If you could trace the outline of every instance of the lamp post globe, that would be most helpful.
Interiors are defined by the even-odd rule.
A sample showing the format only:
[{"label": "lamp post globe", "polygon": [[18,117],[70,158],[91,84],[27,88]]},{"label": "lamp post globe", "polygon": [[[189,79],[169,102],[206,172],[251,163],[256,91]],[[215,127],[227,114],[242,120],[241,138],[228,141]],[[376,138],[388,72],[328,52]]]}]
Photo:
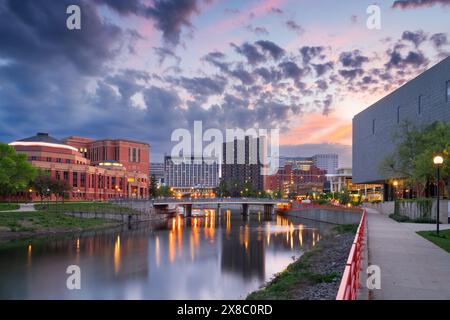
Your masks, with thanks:
[{"label": "lamp post globe", "polygon": [[437,198],[436,223],[436,227],[437,235],[439,235],[439,230],[440,210],[440,168],[442,165],[444,161],[443,157],[440,155],[436,155],[433,159],[434,164],[437,168]]}]

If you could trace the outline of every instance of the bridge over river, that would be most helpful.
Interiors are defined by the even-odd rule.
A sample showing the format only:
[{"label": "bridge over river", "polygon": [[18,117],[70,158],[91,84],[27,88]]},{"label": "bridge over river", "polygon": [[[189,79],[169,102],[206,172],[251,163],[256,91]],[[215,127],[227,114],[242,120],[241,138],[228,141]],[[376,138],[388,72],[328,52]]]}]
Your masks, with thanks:
[{"label": "bridge over river", "polygon": [[242,205],[242,211],[243,215],[249,215],[249,206],[253,205],[264,206],[264,214],[274,214],[275,210],[275,206],[282,205],[287,205],[291,202],[286,199],[270,199],[248,198],[183,198],[179,199],[171,198],[165,199],[156,199],[152,200],[153,207],[161,213],[167,212],[170,206],[182,206],[187,217],[192,215],[192,209],[193,205],[204,206],[213,206],[217,208],[219,215],[221,212],[221,207],[228,205]]}]

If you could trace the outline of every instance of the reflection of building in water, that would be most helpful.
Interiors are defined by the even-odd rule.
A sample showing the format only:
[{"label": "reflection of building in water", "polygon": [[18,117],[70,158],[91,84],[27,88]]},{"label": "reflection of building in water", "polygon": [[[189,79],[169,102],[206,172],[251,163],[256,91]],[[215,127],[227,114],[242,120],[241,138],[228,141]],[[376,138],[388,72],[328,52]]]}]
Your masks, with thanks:
[{"label": "reflection of building in water", "polygon": [[[250,231],[248,224],[240,225],[238,235],[232,235],[230,240],[224,233],[221,243],[222,245],[222,252],[221,267],[223,271],[239,274],[245,279],[250,279],[255,276],[263,280],[265,279],[265,247],[264,240],[260,237],[258,237],[258,232]],[[234,236],[239,237],[239,241],[235,241]]]}]

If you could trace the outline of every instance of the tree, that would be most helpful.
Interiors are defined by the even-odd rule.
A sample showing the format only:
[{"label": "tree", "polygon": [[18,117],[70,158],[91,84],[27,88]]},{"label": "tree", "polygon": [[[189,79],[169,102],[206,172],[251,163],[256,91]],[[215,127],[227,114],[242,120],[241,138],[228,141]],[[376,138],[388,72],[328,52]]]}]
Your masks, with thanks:
[{"label": "tree", "polygon": [[161,197],[172,197],[173,195],[173,189],[168,186],[159,186],[161,187],[157,188],[156,196]]},{"label": "tree", "polygon": [[155,175],[153,175],[150,177],[149,194],[152,197],[156,197],[157,195],[157,191],[158,187],[156,181],[156,179]]},{"label": "tree", "polygon": [[68,182],[69,181],[63,180],[52,179],[52,182],[51,189],[55,195],[57,200],[58,196],[59,196],[62,198],[62,202],[64,202],[64,200],[66,193],[70,191],[72,188]]},{"label": "tree", "polygon": [[39,169],[37,175],[33,181],[32,180],[31,186],[34,190],[39,196],[41,201],[41,205],[42,205],[44,198],[49,197],[51,194],[53,189],[54,183],[53,179],[50,176],[47,172],[40,170]]},{"label": "tree", "polygon": [[[399,142],[394,153],[385,158],[380,165],[380,171],[384,174],[391,178],[403,178],[409,186],[417,185],[423,188],[435,179],[435,168],[432,159],[437,154],[444,156],[444,163],[441,169],[443,179],[450,180],[450,122],[445,123],[439,121],[431,124],[422,129],[416,127],[407,122],[403,124],[399,132],[393,138]],[[449,180],[448,185],[450,186]]]},{"label": "tree", "polygon": [[25,154],[17,153],[14,148],[6,144],[0,143],[0,194],[9,197],[21,190],[24,190],[34,178],[37,173],[36,169],[28,162]]}]

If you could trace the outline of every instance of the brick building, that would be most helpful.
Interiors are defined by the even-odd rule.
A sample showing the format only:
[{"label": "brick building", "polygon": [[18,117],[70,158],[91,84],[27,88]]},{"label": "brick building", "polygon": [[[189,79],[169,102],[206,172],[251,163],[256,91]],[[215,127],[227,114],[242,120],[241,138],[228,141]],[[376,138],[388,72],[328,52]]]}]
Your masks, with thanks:
[{"label": "brick building", "polygon": [[[70,200],[105,200],[120,197],[129,197],[144,198],[148,196],[149,145],[141,142],[125,140],[96,140],[79,137],[70,137],[59,141],[45,133],[38,133],[37,135],[10,143],[19,153],[25,153],[33,166],[46,171],[56,179],[66,180],[72,188],[68,195]],[[38,195],[31,194],[33,199]]]},{"label": "brick building", "polygon": [[266,190],[277,191],[281,191],[286,196],[292,193],[299,195],[305,195],[315,193],[319,193],[323,191],[324,184],[326,180],[326,170],[323,170],[313,165],[308,165],[308,169],[303,166],[295,166],[292,164],[285,164],[284,167],[280,167],[276,174],[266,177]]}]

